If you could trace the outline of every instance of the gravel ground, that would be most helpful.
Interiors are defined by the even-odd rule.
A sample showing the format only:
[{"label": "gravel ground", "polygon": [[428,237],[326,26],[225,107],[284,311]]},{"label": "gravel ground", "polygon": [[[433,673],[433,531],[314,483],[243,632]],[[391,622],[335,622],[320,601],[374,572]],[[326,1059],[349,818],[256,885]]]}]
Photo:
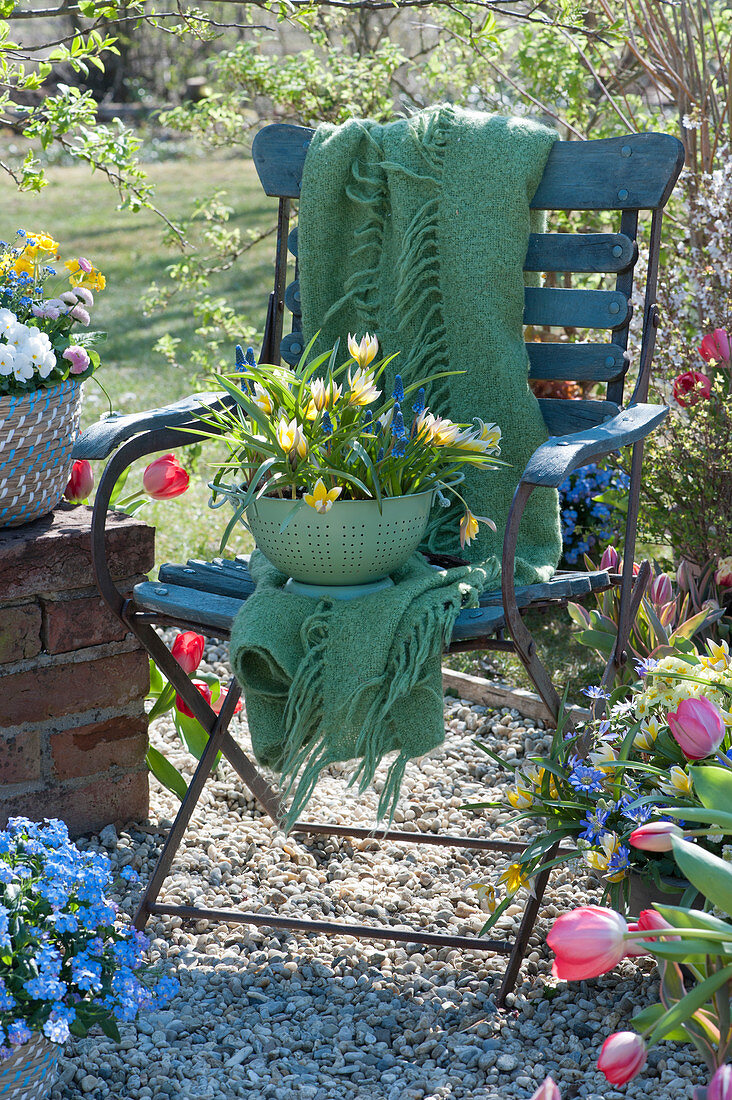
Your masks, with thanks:
[{"label": "gravel ground", "polygon": [[[588,983],[555,983],[544,939],[551,918],[574,906],[599,899],[594,882],[577,866],[553,878],[515,993],[502,1011],[495,1004],[504,962],[501,956],[309,935],[276,934],[246,926],[182,925],[178,917],[149,923],[153,959],[180,979],[181,993],[168,1007],[121,1028],[121,1047],[97,1033],[69,1045],[51,1100],[191,1097],[200,1100],[226,1100],[230,1097],[399,1100],[486,1100],[530,1097],[547,1073],[560,1085],[563,1098],[589,1098],[689,1097],[705,1076],[692,1048],[666,1044],[654,1048],[642,1076],[619,1091],[594,1069],[599,1046],[611,1031],[624,1028],[633,1012],[655,998],[657,986],[652,962],[627,960],[613,973]],[[167,901],[235,907],[271,906],[272,911],[349,922],[387,921],[465,935],[479,932],[485,917],[470,886],[496,868],[496,857],[444,849],[323,838],[305,844],[281,834],[259,811],[225,760],[204,793],[165,890]],[[476,734],[512,759],[547,742],[541,724],[534,728],[514,711],[496,711],[446,699],[446,742],[439,751],[408,767],[396,820],[417,831],[495,830],[498,836],[516,838],[508,813],[473,814],[459,809],[465,802],[499,797],[506,776],[471,741]],[[178,803],[152,781],[151,820],[116,833],[112,826],[87,844],[106,849],[117,868],[130,864],[147,879]],[[309,807],[311,817],[374,826],[375,792],[359,797],[345,788],[346,769],[330,768]],[[166,716],[153,724],[152,739],[181,769],[190,765]],[[210,669],[228,678],[225,646],[210,646],[206,654]],[[519,923],[521,906],[517,904],[503,918],[504,933]],[[249,738],[243,715],[234,730],[246,750]],[[123,911],[131,914],[140,890],[120,900]]]}]

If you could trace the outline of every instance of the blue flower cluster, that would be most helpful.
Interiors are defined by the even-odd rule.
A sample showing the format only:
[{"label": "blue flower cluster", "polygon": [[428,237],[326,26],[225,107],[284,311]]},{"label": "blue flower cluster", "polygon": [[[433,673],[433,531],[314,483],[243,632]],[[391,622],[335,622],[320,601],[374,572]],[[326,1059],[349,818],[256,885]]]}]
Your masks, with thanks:
[{"label": "blue flower cluster", "polygon": [[615,522],[619,511],[611,505],[592,500],[610,490],[626,492],[630,481],[624,472],[604,468],[593,463],[574,471],[559,487],[564,565],[573,566],[594,548],[602,549],[616,538]]},{"label": "blue flower cluster", "polygon": [[[117,907],[106,895],[112,881],[110,861],[99,853],[80,851],[69,839],[66,826],[58,820],[36,823],[24,818],[12,818],[0,836],[0,1062],[12,1054],[14,1048],[27,1042],[35,1028],[55,1042],[64,1044],[75,1021],[75,1031],[84,1034],[92,1022],[99,1022],[99,1008],[106,1009],[106,1020],[132,1021],[140,1009],[157,1007],[175,995],[178,985],[173,978],[164,978],[152,989],[141,980],[147,938],[136,930],[115,927]],[[134,883],[138,877],[133,868],[124,868],[120,878]],[[14,928],[22,928],[22,950],[17,950],[13,941]]]}]

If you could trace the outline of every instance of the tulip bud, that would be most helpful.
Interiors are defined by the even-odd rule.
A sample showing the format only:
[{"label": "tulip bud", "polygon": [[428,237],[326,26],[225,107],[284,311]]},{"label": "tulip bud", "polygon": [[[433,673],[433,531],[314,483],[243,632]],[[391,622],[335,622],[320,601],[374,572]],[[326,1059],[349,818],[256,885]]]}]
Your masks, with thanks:
[{"label": "tulip bud", "polygon": [[657,821],[644,824],[631,833],[629,839],[632,846],[645,851],[670,851],[672,847],[672,836],[682,836],[683,832],[678,825],[668,821]]},{"label": "tulip bud", "polygon": [[676,571],[676,580],[679,588],[682,592],[686,592],[690,591],[692,583],[694,579],[689,564],[686,559],[682,559]]},{"label": "tulip bud", "polygon": [[723,588],[732,588],[732,555],[720,560],[715,575],[715,580],[716,584]]},{"label": "tulip bud", "polygon": [[718,363],[723,362],[729,364],[731,359],[730,339],[725,329],[717,329],[711,334],[705,335],[698,350],[703,359],[708,362],[713,361]]},{"label": "tulip bud", "polygon": [[620,557],[617,551],[613,546],[608,546],[603,553],[600,564],[601,569],[616,573],[619,569]]},{"label": "tulip bud", "polygon": [[732,1065],[725,1063],[718,1068],[711,1079],[707,1089],[707,1100],[732,1100]]},{"label": "tulip bud", "polygon": [[676,712],[667,713],[667,721],[672,735],[687,758],[691,760],[701,760],[714,753],[724,738],[725,730],[725,722],[719,709],[706,697],[702,696],[696,698],[688,698],[681,701]]},{"label": "tulip bud", "polygon": [[188,488],[190,479],[188,473],[173,454],[166,454],[153,461],[145,470],[143,474],[143,486],[146,493],[155,499],[169,499],[184,493]]},{"label": "tulip bud", "polygon": [[700,371],[689,370],[676,377],[673,383],[673,395],[678,404],[684,408],[696,405],[701,398],[708,399],[711,394],[711,379]]},{"label": "tulip bud", "polygon": [[205,637],[193,631],[184,631],[177,636],[171,648],[171,654],[178,662],[183,670],[189,675],[197,669],[203,656]]},{"label": "tulip bud", "polygon": [[596,906],[586,906],[562,915],[554,923],[547,937],[547,943],[556,955],[552,970],[554,976],[563,980],[582,980],[598,976],[613,969],[626,953],[624,935],[628,929],[625,919],[616,911]]},{"label": "tulip bud", "polygon": [[561,1100],[561,1094],[559,1088],[553,1080],[551,1076],[547,1076],[543,1082],[533,1095],[531,1100]]},{"label": "tulip bud", "polygon": [[70,477],[63,494],[66,499],[72,503],[80,503],[86,500],[91,494],[94,484],[94,476],[91,464],[88,460],[77,460],[73,463]]},{"label": "tulip bud", "polygon": [[654,576],[649,586],[649,595],[653,605],[662,606],[670,602],[673,598],[673,592],[671,580],[668,574],[662,572],[658,575]]},{"label": "tulip bud", "polygon": [[623,1084],[635,1077],[643,1067],[647,1059],[647,1050],[644,1040],[639,1034],[627,1031],[613,1033],[605,1040],[598,1058],[598,1069],[602,1071],[610,1084]]},{"label": "tulip bud", "polygon": [[[641,911],[638,920],[635,924],[629,924],[629,931],[636,932],[670,929],[672,927],[654,908]],[[626,941],[626,955],[630,958],[649,954],[647,944],[657,943],[660,937],[643,937],[635,940]],[[680,940],[678,936],[664,937],[664,940]]]},{"label": "tulip bud", "polygon": [[[211,687],[206,683],[199,680],[193,680],[192,682],[205,701],[210,705],[212,696]],[[176,693],[175,705],[177,710],[182,714],[192,718],[194,717],[193,713],[180,695]]]}]

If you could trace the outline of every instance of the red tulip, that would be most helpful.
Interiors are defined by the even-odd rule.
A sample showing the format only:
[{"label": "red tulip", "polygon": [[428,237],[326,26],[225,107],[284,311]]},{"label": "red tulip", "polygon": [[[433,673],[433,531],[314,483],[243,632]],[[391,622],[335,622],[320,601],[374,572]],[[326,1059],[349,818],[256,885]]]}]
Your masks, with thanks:
[{"label": "red tulip", "polygon": [[[194,679],[192,682],[205,701],[210,705],[212,695],[210,686],[206,683],[202,681]],[[176,693],[175,707],[181,713],[189,717],[193,718],[194,716],[187,704],[180,695]]]},{"label": "red tulip", "polygon": [[732,1100],[732,1065],[726,1063],[718,1067],[711,1080],[707,1088],[707,1100]]},{"label": "red tulip", "polygon": [[73,503],[80,503],[86,500],[90,495],[94,485],[94,476],[91,464],[88,460],[77,460],[73,463],[70,477],[63,494],[66,499]]},{"label": "red tulip", "polygon": [[[212,708],[216,714],[220,713],[228,691],[221,693],[216,701],[212,703]],[[238,699],[235,705],[234,714],[240,713],[243,708],[241,699]]]},{"label": "red tulip", "polygon": [[612,546],[608,546],[603,553],[600,563],[600,568],[604,570],[608,570],[612,572],[617,572],[620,564],[620,557],[617,550]]},{"label": "red tulip", "polygon": [[703,359],[708,362],[725,362],[729,364],[731,358],[730,339],[728,333],[723,329],[717,329],[711,334],[705,335],[698,350]]},{"label": "red tulip", "polygon": [[711,392],[711,380],[704,374],[698,371],[689,370],[676,377],[673,384],[673,394],[678,404],[684,407],[696,405],[700,398],[709,399]]},{"label": "red tulip", "polygon": [[672,735],[687,758],[691,760],[701,760],[714,753],[723,740],[725,732],[725,722],[718,708],[705,696],[681,700],[676,712],[667,713],[667,721]]},{"label": "red tulip", "polygon": [[643,1038],[637,1033],[626,1031],[612,1034],[605,1040],[598,1059],[598,1067],[605,1075],[610,1084],[623,1084],[635,1077],[643,1067],[647,1059],[647,1050]]},{"label": "red tulip", "polygon": [[543,1082],[533,1095],[531,1100],[561,1100],[561,1094],[559,1088],[550,1076],[547,1076]]},{"label": "red tulip", "polygon": [[169,499],[184,493],[189,487],[189,477],[188,473],[173,454],[166,454],[153,461],[145,470],[143,476],[143,486],[147,494],[155,499]]},{"label": "red tulip", "polygon": [[177,661],[188,676],[197,669],[202,659],[205,642],[204,636],[191,631],[184,631],[177,636],[171,648],[172,655]]},{"label": "red tulip", "polygon": [[615,911],[597,906],[587,906],[575,910],[561,916],[555,921],[547,937],[547,944],[556,954],[552,970],[553,976],[563,980],[581,980],[598,976],[613,969],[625,955],[626,943],[624,936],[628,929],[625,919]]},{"label": "red tulip", "polygon": [[646,823],[633,831],[630,835],[629,840],[634,847],[646,851],[670,851],[672,847],[672,837],[684,835],[678,825],[668,821],[656,821]]},{"label": "red tulip", "polygon": [[673,592],[671,580],[668,574],[663,572],[654,576],[649,586],[649,593],[651,601],[654,605],[661,606],[670,602],[673,598]]}]

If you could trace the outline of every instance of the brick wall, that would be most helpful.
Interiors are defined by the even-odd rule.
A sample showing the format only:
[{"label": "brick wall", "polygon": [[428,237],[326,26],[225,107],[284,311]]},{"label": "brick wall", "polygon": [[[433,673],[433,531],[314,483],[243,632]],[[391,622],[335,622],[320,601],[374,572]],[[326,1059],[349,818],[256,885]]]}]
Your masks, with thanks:
[{"label": "brick wall", "polygon": [[[91,570],[90,543],[90,507],[62,505],[53,514],[22,527],[0,530],[0,826],[12,815],[61,817],[75,834],[146,817],[148,810],[148,780],[144,758],[147,746],[147,721],[142,703],[149,686],[147,657],[135,639],[108,610],[96,591]],[[113,514],[108,521],[107,544],[111,570],[120,588],[126,592],[152,568],[154,560],[154,529],[133,518]]]}]

